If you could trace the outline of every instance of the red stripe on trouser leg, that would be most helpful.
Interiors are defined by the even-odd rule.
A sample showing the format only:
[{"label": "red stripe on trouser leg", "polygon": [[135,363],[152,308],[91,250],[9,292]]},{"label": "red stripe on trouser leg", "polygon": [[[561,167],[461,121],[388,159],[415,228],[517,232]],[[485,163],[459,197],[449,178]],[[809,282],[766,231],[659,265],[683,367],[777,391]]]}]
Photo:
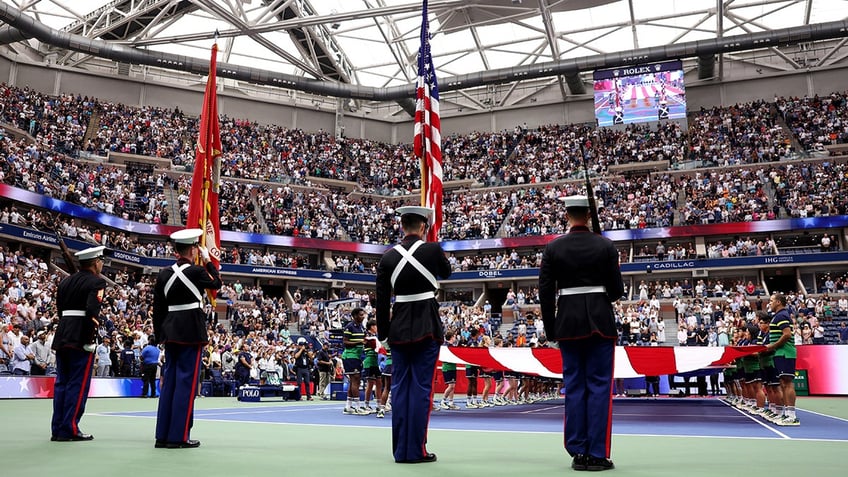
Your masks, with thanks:
[{"label": "red stripe on trouser leg", "polygon": [[199,378],[199,371],[202,352],[202,345],[197,350],[197,356],[194,368],[194,372],[192,380],[192,390],[189,396],[189,402],[187,407],[188,411],[187,411],[183,437],[183,441],[187,441],[189,436],[189,426],[193,412],[193,405],[197,391],[197,387]]},{"label": "red stripe on trouser leg", "polygon": [[[609,458],[611,454],[611,437],[612,415],[612,407],[613,403],[612,394],[612,389],[610,389],[609,396],[609,411],[607,424],[606,437],[606,457]],[[615,353],[613,348],[611,372],[610,376],[614,379],[615,363]]]},{"label": "red stripe on trouser leg", "polygon": [[73,435],[79,434],[79,431],[77,423],[77,418],[84,396],[88,391],[88,387],[86,384],[90,378],[94,355],[95,354],[91,353],[86,363],[86,367],[82,382],[81,381],[80,389],[76,403],[74,415],[71,423]]}]

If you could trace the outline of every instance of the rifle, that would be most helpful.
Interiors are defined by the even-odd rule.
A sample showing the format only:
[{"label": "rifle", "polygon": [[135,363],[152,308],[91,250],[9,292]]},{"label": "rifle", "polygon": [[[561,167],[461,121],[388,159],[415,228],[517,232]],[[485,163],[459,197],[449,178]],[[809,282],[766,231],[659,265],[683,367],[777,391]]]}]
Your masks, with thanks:
[{"label": "rifle", "polygon": [[[69,274],[74,275],[78,270],[74,261],[71,253],[58,229],[59,219],[58,213],[53,220],[53,231],[55,235]],[[85,345],[84,349],[90,352],[94,352],[94,344],[97,343],[99,322],[97,318],[91,317],[94,324],[90,344]]]},{"label": "rifle", "polygon": [[[580,143],[580,148],[584,170],[585,183],[591,218],[592,226],[594,233],[601,235],[602,233],[599,221],[598,211],[592,185],[589,176],[587,154],[584,148],[583,142]],[[586,139],[586,143],[590,149],[592,146],[591,140]]]},{"label": "rifle", "polygon": [[62,236],[59,231],[58,226],[59,222],[59,218],[58,214],[54,217],[53,226],[53,231],[56,237],[64,260],[66,264],[67,270],[69,274],[73,274],[77,272],[77,268],[70,251],[64,241]]}]

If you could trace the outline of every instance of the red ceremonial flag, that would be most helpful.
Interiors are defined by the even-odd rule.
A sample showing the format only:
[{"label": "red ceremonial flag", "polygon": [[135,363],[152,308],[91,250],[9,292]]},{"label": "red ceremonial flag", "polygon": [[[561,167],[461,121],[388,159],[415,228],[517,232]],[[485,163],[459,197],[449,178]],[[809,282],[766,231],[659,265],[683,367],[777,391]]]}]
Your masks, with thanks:
[{"label": "red ceremonial flag", "polygon": [[[200,243],[209,250],[211,260],[219,270],[221,257],[220,240],[219,195],[220,185],[220,158],[222,146],[220,138],[219,121],[217,110],[216,67],[216,57],[218,49],[217,43],[213,45],[203,107],[201,113],[195,163],[189,201],[187,228],[201,228],[204,232],[200,239]],[[209,297],[214,302],[216,294],[214,291],[208,291]]]},{"label": "red ceremonial flag", "polygon": [[434,221],[427,234],[427,241],[438,241],[439,233],[442,223],[442,197],[443,193],[442,174],[442,160],[440,126],[438,85],[430,51],[429,36],[429,25],[427,9],[428,1],[424,0],[421,30],[421,43],[418,60],[418,72],[414,137],[414,155],[421,160],[421,179],[422,205],[435,209]]}]

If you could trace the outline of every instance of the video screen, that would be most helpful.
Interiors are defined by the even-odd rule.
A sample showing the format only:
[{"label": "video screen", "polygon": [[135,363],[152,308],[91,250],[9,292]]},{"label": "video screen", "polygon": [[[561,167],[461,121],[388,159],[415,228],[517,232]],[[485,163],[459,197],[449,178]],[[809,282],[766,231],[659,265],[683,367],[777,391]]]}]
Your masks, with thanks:
[{"label": "video screen", "polygon": [[593,75],[594,83],[594,103],[595,115],[599,126],[605,126],[663,120],[685,118],[686,114],[684,75],[681,60],[595,71]]}]

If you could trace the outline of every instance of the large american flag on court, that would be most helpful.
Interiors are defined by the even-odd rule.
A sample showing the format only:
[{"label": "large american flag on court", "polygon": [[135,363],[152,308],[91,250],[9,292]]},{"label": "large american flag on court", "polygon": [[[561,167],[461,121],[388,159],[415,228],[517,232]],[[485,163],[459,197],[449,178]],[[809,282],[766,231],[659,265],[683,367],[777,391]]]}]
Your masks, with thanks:
[{"label": "large american flag on court", "polygon": [[[614,366],[614,378],[629,378],[643,376],[655,376],[684,373],[712,367],[723,367],[731,363],[737,358],[765,350],[764,346],[686,347],[647,347],[633,346],[627,347],[617,346],[615,351]],[[443,362],[474,365],[495,370],[510,370],[528,374],[558,378],[562,378],[562,364],[560,350],[551,348],[471,348],[442,346],[440,353],[439,360]]]},{"label": "large american flag on court", "polygon": [[421,42],[418,60],[418,72],[414,137],[414,155],[421,160],[421,182],[423,201],[423,206],[435,209],[434,221],[428,232],[427,241],[437,241],[442,223],[442,196],[443,192],[442,175],[442,159],[440,126],[438,85],[430,49],[429,37],[428,2],[424,0],[421,30]]}]

